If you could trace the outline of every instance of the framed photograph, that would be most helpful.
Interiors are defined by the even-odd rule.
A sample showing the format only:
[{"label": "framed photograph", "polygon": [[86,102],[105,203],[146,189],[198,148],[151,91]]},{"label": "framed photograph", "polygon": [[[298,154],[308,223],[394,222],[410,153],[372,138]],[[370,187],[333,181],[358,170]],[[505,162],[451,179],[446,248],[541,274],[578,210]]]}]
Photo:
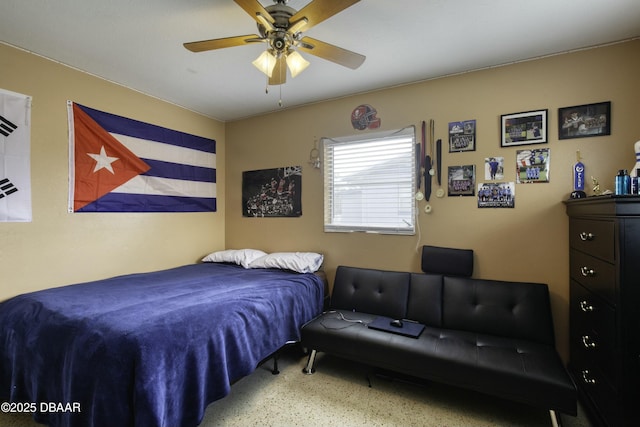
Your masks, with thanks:
[{"label": "framed photograph", "polygon": [[599,103],[569,107],[559,108],[558,121],[559,139],[567,139],[589,137],[606,135],[610,135],[611,131],[611,102],[603,102]]},{"label": "framed photograph", "polygon": [[448,166],[448,196],[475,196],[475,165],[465,165],[463,166]]},{"label": "framed photograph", "polygon": [[449,152],[475,151],[476,147],[475,143],[476,131],[476,120],[466,120],[468,121],[452,122],[448,124],[449,134]]},{"label": "framed photograph", "polygon": [[541,110],[502,115],[501,118],[501,147],[505,147],[522,145],[547,143],[547,109]]}]

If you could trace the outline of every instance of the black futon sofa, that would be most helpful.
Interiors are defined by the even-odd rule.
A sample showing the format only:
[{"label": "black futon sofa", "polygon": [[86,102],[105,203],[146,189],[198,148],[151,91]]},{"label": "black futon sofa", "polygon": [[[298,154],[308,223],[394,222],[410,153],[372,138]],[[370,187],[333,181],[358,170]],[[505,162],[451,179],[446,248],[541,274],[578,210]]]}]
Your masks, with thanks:
[{"label": "black futon sofa", "polygon": [[[324,352],[390,371],[470,389],[550,410],[551,421],[554,426],[560,425],[559,412],[577,415],[577,391],[556,350],[548,289],[545,284],[488,280],[470,278],[473,270],[473,250],[424,246],[422,252],[422,268],[426,274],[390,271],[341,266],[337,268],[329,310],[303,326],[301,333],[302,345],[311,352],[303,372],[310,374],[314,372],[317,352]],[[391,326],[392,320],[402,320],[402,326]]]}]

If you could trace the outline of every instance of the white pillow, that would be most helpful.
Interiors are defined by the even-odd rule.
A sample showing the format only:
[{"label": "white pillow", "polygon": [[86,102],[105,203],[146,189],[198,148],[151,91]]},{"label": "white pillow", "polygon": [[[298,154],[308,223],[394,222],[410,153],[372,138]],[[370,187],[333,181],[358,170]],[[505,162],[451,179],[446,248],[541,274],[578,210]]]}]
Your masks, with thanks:
[{"label": "white pillow", "polygon": [[311,252],[278,252],[266,255],[256,259],[249,264],[249,268],[276,268],[290,270],[301,273],[312,273],[317,271],[321,266],[323,262],[323,255]]},{"label": "white pillow", "polygon": [[230,250],[217,251],[205,256],[202,260],[202,262],[223,262],[234,263],[242,266],[245,268],[249,268],[249,264],[256,259],[257,259],[268,254],[260,250],[252,249],[228,249]]}]

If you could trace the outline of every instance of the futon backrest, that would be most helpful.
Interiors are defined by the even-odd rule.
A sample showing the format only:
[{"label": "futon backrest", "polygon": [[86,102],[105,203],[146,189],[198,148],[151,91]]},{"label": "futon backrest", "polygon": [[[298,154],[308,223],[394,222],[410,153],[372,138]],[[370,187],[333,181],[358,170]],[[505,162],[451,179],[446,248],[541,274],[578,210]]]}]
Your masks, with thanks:
[{"label": "futon backrest", "polygon": [[553,326],[548,289],[545,284],[474,279],[455,277],[444,277],[443,296],[443,328],[456,329],[511,338],[519,338],[555,346]]},{"label": "futon backrest", "polygon": [[403,272],[386,271],[354,267],[341,266],[337,268],[331,299],[331,309],[353,310],[360,312],[379,315],[398,319],[405,318],[411,273]]},{"label": "futon backrest", "polygon": [[442,323],[442,296],[443,276],[435,274],[426,274],[412,273],[406,319],[413,320],[428,326],[437,327],[441,327]]},{"label": "futon backrest", "polygon": [[421,262],[421,268],[424,273],[435,274],[439,274],[449,276],[456,276],[469,277],[473,275],[474,261],[474,251],[470,249],[462,249],[443,247],[428,245],[424,245],[422,249]]}]

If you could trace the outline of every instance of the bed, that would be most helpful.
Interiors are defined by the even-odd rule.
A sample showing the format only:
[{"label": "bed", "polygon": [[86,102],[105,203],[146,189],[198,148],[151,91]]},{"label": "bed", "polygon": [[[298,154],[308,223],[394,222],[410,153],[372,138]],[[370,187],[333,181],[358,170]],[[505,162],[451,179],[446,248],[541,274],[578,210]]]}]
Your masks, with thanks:
[{"label": "bed", "polygon": [[254,371],[259,364],[287,343],[299,341],[301,326],[322,311],[324,283],[317,274],[293,272],[275,268],[246,268],[240,265],[208,262],[183,266],[162,271],[129,275],[24,294],[0,303],[0,401],[14,402],[13,409],[34,412],[34,418],[53,427],[70,426],[158,426],[177,427],[198,426],[208,404],[229,394],[232,383]]}]

